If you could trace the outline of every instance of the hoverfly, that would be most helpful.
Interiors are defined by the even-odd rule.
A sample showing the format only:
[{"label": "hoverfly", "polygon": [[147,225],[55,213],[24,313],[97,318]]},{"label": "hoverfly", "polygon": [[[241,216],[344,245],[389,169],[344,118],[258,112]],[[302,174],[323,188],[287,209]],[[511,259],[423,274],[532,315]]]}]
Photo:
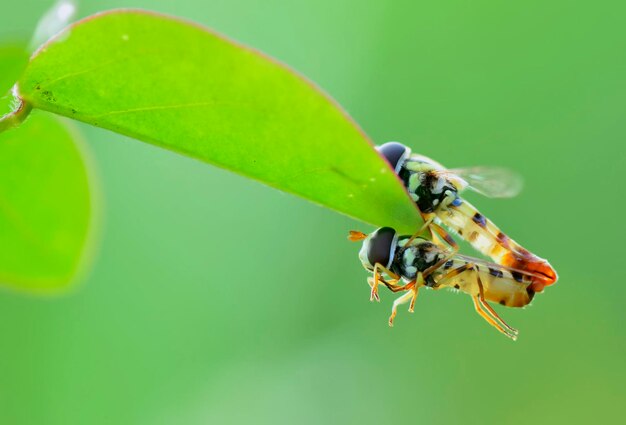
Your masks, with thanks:
[{"label": "hoverfly", "polygon": [[470,189],[489,197],[499,198],[515,196],[521,188],[521,179],[515,174],[505,168],[481,167],[462,169],[447,169],[435,161],[422,155],[412,154],[409,148],[397,142],[389,142],[377,147],[380,154],[386,159],[407,188],[409,195],[416,204],[425,222],[430,225],[450,244],[454,246],[451,237],[442,229],[438,227],[438,223],[442,222],[479,251],[497,263],[514,269],[528,271],[532,277],[532,287],[535,292],[541,292],[543,288],[556,282],[557,274],[548,261],[533,254],[507,236],[491,221],[483,215],[471,204],[458,195],[464,190]]},{"label": "hoverfly", "polygon": [[353,241],[364,241],[358,256],[366,270],[374,274],[367,281],[373,291],[378,284],[382,283],[393,292],[404,292],[394,303],[388,325],[392,326],[399,305],[410,302],[409,311],[413,312],[420,287],[428,287],[433,289],[454,288],[471,296],[477,313],[500,332],[515,340],[519,332],[499,317],[487,301],[497,302],[508,307],[522,307],[530,303],[536,293],[531,286],[537,274],[527,271],[519,270],[474,258],[456,254],[456,250],[447,248],[418,236],[399,236],[395,230],[389,227],[381,227],[369,235],[356,231],[350,231],[349,239]]}]

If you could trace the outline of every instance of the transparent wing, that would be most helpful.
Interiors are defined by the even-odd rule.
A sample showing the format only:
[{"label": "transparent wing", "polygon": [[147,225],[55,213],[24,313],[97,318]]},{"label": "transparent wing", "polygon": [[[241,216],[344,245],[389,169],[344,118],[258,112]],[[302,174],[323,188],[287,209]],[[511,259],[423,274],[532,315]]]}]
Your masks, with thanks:
[{"label": "transparent wing", "polygon": [[539,279],[544,280],[546,276],[539,274],[524,270],[513,268],[488,261],[481,259],[460,254],[457,254],[452,257],[456,260],[460,260],[480,266],[484,266],[494,270],[507,271],[511,273],[515,273],[531,278]]},{"label": "transparent wing", "polygon": [[30,47],[33,52],[36,49],[50,38],[55,35],[68,25],[76,13],[77,7],[77,0],[58,0],[41,18],[38,23],[30,43]]},{"label": "transparent wing", "polygon": [[519,194],[523,186],[523,179],[519,174],[512,170],[502,167],[481,166],[481,167],[460,168],[443,171],[443,173],[449,173],[459,177],[465,181],[470,189],[478,193],[491,198],[510,198]]}]

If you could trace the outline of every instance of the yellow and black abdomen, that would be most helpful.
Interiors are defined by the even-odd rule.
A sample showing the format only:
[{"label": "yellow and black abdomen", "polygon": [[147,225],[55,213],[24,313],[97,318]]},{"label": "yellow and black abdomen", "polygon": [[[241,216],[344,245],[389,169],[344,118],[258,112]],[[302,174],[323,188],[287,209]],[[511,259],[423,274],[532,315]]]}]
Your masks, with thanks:
[{"label": "yellow and black abdomen", "polygon": [[531,282],[534,291],[539,292],[545,287],[556,282],[557,278],[556,272],[546,260],[537,256],[521,246],[501,231],[495,224],[480,213],[468,202],[457,198],[452,204],[437,211],[437,216],[444,224],[470,243],[473,247],[499,264],[512,268],[527,271],[535,275]]}]

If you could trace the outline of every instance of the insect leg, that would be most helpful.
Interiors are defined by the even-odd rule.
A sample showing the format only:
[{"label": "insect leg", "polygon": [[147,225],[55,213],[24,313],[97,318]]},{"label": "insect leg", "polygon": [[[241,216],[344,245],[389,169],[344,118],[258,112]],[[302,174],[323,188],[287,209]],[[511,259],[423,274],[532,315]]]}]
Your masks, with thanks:
[{"label": "insect leg", "polygon": [[[405,285],[396,285],[397,281],[393,280],[388,281],[382,278],[379,281],[383,283],[389,290],[395,293],[408,290],[411,287],[412,283],[409,283]],[[368,283],[370,287],[374,284],[374,280],[372,276],[368,278]]]},{"label": "insect leg", "polygon": [[[478,295],[473,295],[472,297],[476,311],[480,315],[490,324],[496,328],[500,332],[514,340],[518,339],[517,338],[518,331],[506,324],[486,302],[484,298],[484,289],[477,269],[474,265],[473,270],[476,270],[476,280],[479,291]],[[503,328],[498,321],[502,323],[506,329]],[[493,315],[493,317],[488,314],[487,311]],[[493,319],[497,319],[497,321]]]},{"label": "insect leg", "polygon": [[434,289],[445,284],[446,281],[455,277],[468,270],[473,269],[474,265],[470,263],[466,263],[466,264],[460,266],[450,271],[446,274],[440,278],[438,280],[434,286]]},{"label": "insect leg", "polygon": [[455,253],[459,250],[459,246],[448,232],[442,227],[438,224],[433,222],[430,226],[431,234],[437,233],[449,246]]},{"label": "insect leg", "polygon": [[457,195],[448,189],[445,193],[445,197],[441,202],[440,204],[440,208],[446,208],[453,202],[457,199]]},{"label": "insect leg", "polygon": [[[517,336],[518,330],[508,325],[497,313],[486,301],[484,297],[484,290],[480,276],[478,273],[478,270],[475,266],[474,269],[476,272],[477,283],[479,290],[478,300],[482,307],[488,311],[494,319],[495,319],[503,326],[508,330],[507,336],[511,336],[514,340]],[[509,332],[512,335],[508,335]]]},{"label": "insect leg", "polygon": [[[415,288],[415,280],[408,285],[412,285],[411,286],[407,292],[395,300],[392,307],[392,312],[389,318],[389,326],[393,326],[393,322],[395,317],[397,313],[397,308],[398,306],[407,302],[413,297],[416,296],[417,288]],[[414,293],[415,290],[415,295]]]},{"label": "insect leg", "polygon": [[415,238],[416,238],[432,225],[434,220],[435,216],[433,215],[426,219],[426,215],[421,215],[425,218],[424,223],[417,232],[413,234],[405,244],[399,251],[399,255],[403,252],[408,248]]},{"label": "insect leg", "polygon": [[474,304],[475,309],[478,314],[485,320],[499,331],[511,339],[516,340],[517,338],[517,334],[508,332],[503,328],[490,316],[489,316],[487,312],[482,309],[480,302],[479,295],[473,295],[472,297]]},{"label": "insect leg", "polygon": [[[406,290],[405,285],[397,285],[397,280],[387,280],[381,277],[379,279],[379,283],[381,282],[389,289],[393,292],[399,292],[405,290]],[[368,277],[367,280],[369,286],[370,286],[371,290],[373,290],[375,283],[375,281],[373,277]],[[381,299],[377,298],[376,298],[378,302]],[[370,300],[371,302],[371,297]]]},{"label": "insect leg", "polygon": [[413,295],[411,299],[409,308],[409,312],[414,312],[415,303],[417,298],[418,294],[419,287],[426,285],[425,284],[423,276],[421,272],[419,272],[417,276],[416,283],[413,287],[414,288],[411,288]]},{"label": "insect leg", "polygon": [[490,314],[506,328],[509,332],[510,333],[515,336],[515,340],[519,332],[518,330],[512,327],[505,322],[485,300],[479,298],[479,300],[481,304],[485,309],[489,311]]},{"label": "insect leg", "polygon": [[[425,270],[424,270],[423,274],[424,276],[428,276],[433,272],[438,269],[442,266],[453,257],[455,256],[458,251],[458,246],[452,251],[451,251],[436,263]],[[460,273],[466,270],[466,269],[459,271],[459,273]],[[443,277],[447,277],[447,274],[446,276]],[[437,286],[439,285],[434,285]]]},{"label": "insect leg", "polygon": [[[465,272],[472,270],[476,272],[476,281],[478,288],[478,295],[472,295],[474,306],[478,314],[502,333],[516,341],[518,331],[506,324],[488,304],[485,300],[483,286],[476,265],[471,263],[467,263],[449,272],[437,281],[436,287],[443,285],[446,281],[455,277]],[[493,314],[504,326],[501,325],[488,314],[488,312]]]},{"label": "insect leg", "polygon": [[378,294],[378,286],[381,281],[385,282],[385,280],[381,277],[380,272],[381,271],[385,273],[397,282],[397,281],[401,280],[399,276],[386,268],[379,263],[376,263],[374,267],[374,278],[373,285],[371,285],[370,300],[371,301],[375,300],[380,302],[380,298]]}]

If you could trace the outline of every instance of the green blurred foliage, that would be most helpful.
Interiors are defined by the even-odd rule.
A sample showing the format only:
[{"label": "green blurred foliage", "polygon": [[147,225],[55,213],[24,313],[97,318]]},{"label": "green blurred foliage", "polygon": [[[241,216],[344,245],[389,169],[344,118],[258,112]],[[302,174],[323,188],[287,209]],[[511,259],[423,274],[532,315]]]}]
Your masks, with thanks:
[{"label": "green blurred foliage", "polygon": [[[369,304],[365,275],[356,257],[357,247],[344,239],[347,230],[359,225],[350,219],[221,170],[100,130],[83,126],[102,175],[106,203],[102,250],[90,278],[71,296],[41,299],[0,293],[0,322],[3,345],[0,356],[0,422],[13,424],[348,423],[458,423],[553,424],[620,423],[623,417],[626,340],[623,301],[626,290],[617,266],[623,253],[620,223],[626,128],[622,115],[626,92],[622,2],[528,2],[272,1],[91,1],[83,5],[82,15],[117,6],[137,6],[194,19],[264,51],[294,66],[337,98],[378,143],[395,138],[449,166],[492,164],[514,167],[526,177],[526,190],[515,200],[471,200],[514,238],[550,261],[560,273],[560,281],[535,298],[532,306],[521,311],[496,307],[522,333],[515,344],[496,332],[475,314],[467,296],[427,291],[420,295],[414,315],[401,311],[392,330],[386,324],[392,296],[384,293],[382,304]],[[26,0],[10,6],[12,14],[0,14],[0,27],[10,32],[32,24],[48,4]]]},{"label": "green blurred foliage", "polygon": [[89,235],[94,210],[93,200],[97,198],[97,186],[90,175],[89,163],[76,133],[66,124],[66,120],[36,110],[20,127],[0,133],[0,284],[31,292],[48,293],[64,290],[76,280],[76,275],[82,270],[81,258],[87,262],[91,247]]},{"label": "green blurred foliage", "polygon": [[[10,43],[7,45],[0,45],[0,97],[4,97],[6,93],[19,77],[28,62],[28,55],[24,47],[14,43]],[[4,114],[3,110],[0,108],[0,116]]]}]

